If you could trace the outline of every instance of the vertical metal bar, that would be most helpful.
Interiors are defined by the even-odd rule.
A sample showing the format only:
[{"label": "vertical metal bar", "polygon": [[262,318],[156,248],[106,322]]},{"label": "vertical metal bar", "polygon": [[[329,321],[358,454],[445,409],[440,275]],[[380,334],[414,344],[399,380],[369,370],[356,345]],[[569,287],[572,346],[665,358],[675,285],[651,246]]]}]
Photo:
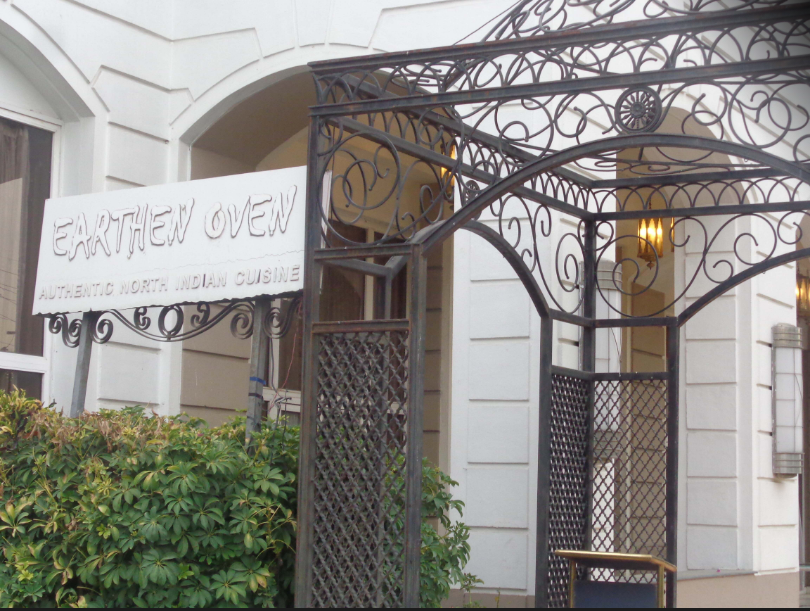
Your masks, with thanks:
[{"label": "vertical metal bar", "polygon": [[541,318],[540,383],[537,480],[536,572],[535,581],[535,608],[547,608],[548,603],[549,537],[550,482],[551,446],[552,374],[553,352],[553,331],[554,321],[550,318]]},{"label": "vertical metal bar", "polygon": [[320,197],[322,189],[319,157],[320,129],[321,121],[312,117],[309,135],[306,240],[304,279],[305,284],[302,308],[303,328],[302,354],[303,366],[300,440],[299,459],[298,527],[295,592],[295,606],[301,608],[311,607],[313,554],[314,486],[317,426],[316,397],[317,363],[317,343],[313,335],[313,322],[319,320],[320,280],[320,267],[315,262],[314,253],[322,245]]},{"label": "vertical metal bar", "polygon": [[[596,284],[597,280],[596,265],[596,227],[594,221],[584,221],[584,250],[583,279],[584,285],[582,311],[585,318],[589,320],[594,320],[596,316]],[[594,442],[595,382],[592,378],[588,383],[588,413],[587,428],[588,434],[586,454],[587,465],[586,470],[586,491],[585,542],[585,549],[591,550],[592,544],[592,530],[594,518],[593,490],[594,482],[594,455],[595,451]],[[595,372],[596,353],[596,329],[592,327],[584,327],[582,331],[581,348],[583,372]]]},{"label": "vertical metal bar", "polygon": [[657,596],[657,604],[658,608],[665,608],[665,572],[663,567],[658,567]]},{"label": "vertical metal bar", "polygon": [[263,419],[264,405],[263,390],[268,384],[266,379],[268,372],[269,338],[264,329],[264,320],[272,304],[271,300],[266,297],[258,297],[253,302],[254,309],[253,330],[250,361],[250,377],[246,426],[246,437],[245,442],[248,447],[252,445],[254,436],[260,431]]},{"label": "vertical metal bar", "polygon": [[575,560],[571,559],[570,561],[569,574],[569,601],[568,608],[575,608],[575,588],[577,572],[577,564]]},{"label": "vertical metal bar", "polygon": [[390,320],[392,315],[392,303],[393,283],[393,279],[391,276],[387,276],[384,280],[384,316],[386,320]]},{"label": "vertical metal bar", "polygon": [[409,355],[408,427],[407,452],[406,458],[407,474],[407,492],[405,540],[405,592],[404,603],[406,608],[419,608],[420,595],[421,511],[421,487],[423,444],[423,418],[426,328],[427,261],[420,244],[412,249],[409,295],[411,329]]},{"label": "vertical metal bar", "polygon": [[77,358],[71,406],[69,413],[69,418],[78,418],[84,413],[85,409],[87,389],[93,342],[96,325],[101,314],[97,312],[87,312],[83,314]]},{"label": "vertical metal bar", "polygon": [[[667,458],[666,481],[666,513],[667,561],[677,566],[678,544],[678,489],[679,433],[679,389],[680,367],[680,327],[671,324],[667,329],[667,360],[668,366],[667,411]],[[667,608],[675,608],[677,604],[677,574],[667,572]]]}]

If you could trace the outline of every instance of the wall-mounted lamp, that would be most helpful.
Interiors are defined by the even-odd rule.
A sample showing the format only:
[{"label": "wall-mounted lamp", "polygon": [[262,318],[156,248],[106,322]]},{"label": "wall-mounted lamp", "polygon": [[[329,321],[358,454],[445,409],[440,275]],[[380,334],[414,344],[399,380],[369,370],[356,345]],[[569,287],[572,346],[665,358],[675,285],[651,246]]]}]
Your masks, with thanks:
[{"label": "wall-mounted lamp", "polygon": [[638,240],[639,244],[638,253],[638,258],[646,261],[650,270],[654,267],[658,259],[664,256],[663,248],[664,238],[663,220],[660,218],[640,219],[638,225]]},{"label": "wall-mounted lamp", "polygon": [[[453,160],[457,160],[458,156],[458,152],[457,147],[454,142],[450,147],[449,151],[449,155]],[[447,175],[452,171],[446,168],[442,168],[440,172],[441,177],[442,181],[446,180]],[[452,190],[455,186],[455,177],[453,176],[447,186],[447,190]]]},{"label": "wall-mounted lamp", "polygon": [[798,310],[800,315],[805,316],[810,316],[810,277],[804,276],[799,274],[797,277],[797,284],[796,293]]},{"label": "wall-mounted lamp", "polygon": [[786,324],[780,324],[773,327],[772,369],[773,385],[772,393],[773,411],[773,468],[775,477],[793,477],[802,474],[803,456],[803,402],[802,363],[802,333],[800,328]]},{"label": "wall-mounted lamp", "polygon": [[[639,244],[637,257],[647,262],[649,268],[651,269],[655,266],[657,259],[664,257],[664,241],[665,231],[669,231],[671,237],[674,226],[674,218],[670,219],[667,230],[664,229],[664,221],[660,218],[655,219],[640,219],[638,225],[638,240]],[[670,251],[674,253],[674,242],[671,238]]]}]

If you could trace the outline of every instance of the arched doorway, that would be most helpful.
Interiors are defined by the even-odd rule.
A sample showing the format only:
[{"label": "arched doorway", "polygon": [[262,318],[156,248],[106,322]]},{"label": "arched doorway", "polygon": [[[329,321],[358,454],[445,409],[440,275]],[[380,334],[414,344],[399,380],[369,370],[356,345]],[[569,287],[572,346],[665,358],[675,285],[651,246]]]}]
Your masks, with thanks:
[{"label": "arched doorway", "polygon": [[[237,104],[194,140],[190,156],[190,179],[198,179],[303,166],[307,164],[309,108],[317,102],[310,70],[301,68],[274,80],[272,84]],[[226,323],[183,343],[182,386],[180,403],[183,411],[217,425],[244,407],[233,399],[244,395],[246,381],[249,377],[250,341],[233,338]],[[325,270],[322,281],[322,319],[326,321],[369,320],[385,317],[385,308],[390,308],[390,316],[402,318],[409,307],[407,300],[408,269],[404,269],[388,282],[350,270],[335,267]],[[437,465],[446,463],[447,442],[442,423],[448,410],[443,392],[447,386],[447,318],[450,312],[443,304],[442,294],[453,279],[448,274],[453,266],[445,262],[452,249],[439,249],[428,263],[433,295],[427,313],[431,330],[438,337],[427,349],[427,356],[436,372],[427,383],[425,435],[425,456]],[[286,416],[288,422],[298,424],[301,405],[301,375],[302,331],[296,318],[285,336],[271,343],[268,374],[259,376],[267,382],[263,393],[268,417]],[[377,214],[372,210],[361,218],[336,216],[331,237],[337,240],[345,238],[358,244],[373,243],[388,231],[386,213]],[[390,178],[368,176],[365,168],[351,169],[353,161],[369,155],[369,148],[360,138],[345,147],[332,166],[335,172],[344,171],[349,175],[340,190],[363,192],[368,181],[392,185]],[[402,186],[408,200],[418,208],[421,190],[437,180],[431,170],[425,166],[414,169]],[[278,300],[275,304],[285,314],[291,300]],[[453,210],[437,211],[448,216]]]},{"label": "arched doorway", "polygon": [[[655,0],[588,3],[524,0],[478,45],[314,64],[319,97],[310,128],[309,236],[304,344],[304,404],[301,485],[302,524],[299,545],[298,604],[412,606],[418,601],[419,499],[418,464],[421,457],[425,367],[426,257],[459,229],[491,228],[493,244],[507,250],[541,317],[536,552],[536,606],[566,606],[568,577],[554,550],[595,548],[606,511],[612,515],[609,540],[622,551],[652,553],[677,563],[679,531],[681,387],[707,379],[704,371],[682,370],[682,327],[704,308],[748,280],[809,255],[798,243],[799,220],[808,212],[807,112],[798,100],[807,99],[807,15],[804,6],[751,1],[729,8],[714,1],[685,3],[675,8]],[[336,266],[387,280],[408,265],[410,306],[405,317],[329,324],[321,318],[319,277],[324,269]],[[661,329],[666,338],[659,371],[597,371],[599,329]],[[636,311],[616,305],[609,292],[649,295],[662,267],[663,244],[681,254],[684,271],[658,305]],[[360,474],[396,465],[396,486],[380,485],[371,506],[358,507],[355,481],[342,481],[337,491],[326,479],[347,463]],[[565,325],[579,328],[580,365],[566,368],[554,362],[554,329]],[[387,228],[371,244],[340,234],[336,219],[356,220],[371,215],[388,218]],[[368,453],[335,451],[331,437],[345,433],[360,409],[363,421],[397,433],[390,444],[365,425],[357,427],[352,441]],[[406,179],[416,166],[432,170],[436,187],[423,191],[416,207],[404,196]],[[647,477],[626,476],[620,496],[629,498],[623,519],[616,518],[616,473],[646,471]],[[693,346],[707,367],[719,371],[734,359]],[[373,530],[358,536],[346,524],[374,511]],[[344,188],[352,172],[367,178],[362,192]],[[352,163],[337,168],[335,159],[353,145]],[[676,603],[676,583],[671,580],[666,591],[670,607]],[[616,245],[628,241],[635,253],[617,256]],[[591,574],[591,579],[631,580],[637,577]],[[395,507],[398,517],[390,525],[384,518]],[[652,274],[642,271],[641,260],[649,260]],[[609,477],[597,465],[614,464]],[[453,203],[453,215],[436,214]]]}]

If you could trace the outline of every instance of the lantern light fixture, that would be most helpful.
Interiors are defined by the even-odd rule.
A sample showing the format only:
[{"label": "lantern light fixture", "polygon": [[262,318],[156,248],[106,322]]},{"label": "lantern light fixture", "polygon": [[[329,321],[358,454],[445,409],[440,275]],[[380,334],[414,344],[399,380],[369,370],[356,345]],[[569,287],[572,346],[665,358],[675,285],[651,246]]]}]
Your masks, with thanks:
[{"label": "lantern light fixture", "polygon": [[797,306],[800,316],[810,316],[810,277],[799,274],[797,276],[797,285],[796,290]]},{"label": "lantern light fixture", "polygon": [[[458,150],[457,146],[454,141],[450,146],[449,153],[450,158],[454,161],[458,159]],[[450,169],[442,167],[440,173],[442,181],[446,181],[447,175],[451,173]],[[452,176],[447,187],[451,191],[455,186],[455,176]]]},{"label": "lantern light fixture", "polygon": [[653,218],[649,219],[640,219],[638,225],[638,258],[646,261],[649,268],[652,269],[658,260],[664,256],[664,237],[663,220],[660,218]]},{"label": "lantern light fixture", "polygon": [[800,328],[787,324],[780,324],[773,327],[772,367],[773,447],[773,475],[778,478],[789,478],[802,474],[803,456],[803,393],[802,370],[802,332]]}]

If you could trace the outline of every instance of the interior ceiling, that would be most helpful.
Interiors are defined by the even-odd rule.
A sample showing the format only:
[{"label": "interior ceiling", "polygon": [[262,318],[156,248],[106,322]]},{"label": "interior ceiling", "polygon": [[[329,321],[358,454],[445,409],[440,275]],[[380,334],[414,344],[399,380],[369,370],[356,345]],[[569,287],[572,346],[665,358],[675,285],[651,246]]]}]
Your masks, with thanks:
[{"label": "interior ceiling", "polygon": [[289,78],[255,94],[232,109],[195,142],[194,146],[241,162],[254,167],[275,149],[309,124],[308,108],[316,103],[315,87],[311,74],[303,73]]}]

